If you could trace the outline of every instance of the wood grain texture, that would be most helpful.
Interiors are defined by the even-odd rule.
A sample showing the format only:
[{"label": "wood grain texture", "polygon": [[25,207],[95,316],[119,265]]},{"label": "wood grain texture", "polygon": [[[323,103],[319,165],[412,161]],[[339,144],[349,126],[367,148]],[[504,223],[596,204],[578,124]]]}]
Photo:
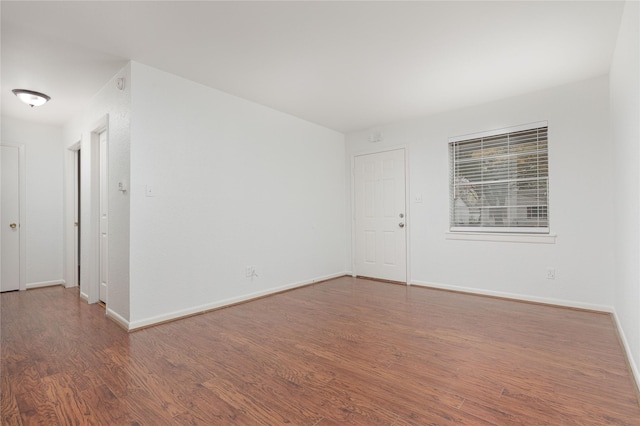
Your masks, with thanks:
[{"label": "wood grain texture", "polygon": [[77,290],[56,287],[1,294],[1,424],[6,425],[52,424],[141,425],[339,425],[640,425],[640,407],[611,315],[421,288],[399,286],[370,280],[344,277],[128,334],[106,317],[103,308],[80,301]]}]

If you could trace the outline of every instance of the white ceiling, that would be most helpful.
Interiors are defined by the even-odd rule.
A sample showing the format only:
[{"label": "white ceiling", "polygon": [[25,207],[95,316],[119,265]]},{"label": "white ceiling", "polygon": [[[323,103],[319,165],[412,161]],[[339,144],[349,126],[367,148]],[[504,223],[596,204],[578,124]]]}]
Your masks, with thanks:
[{"label": "white ceiling", "polygon": [[[84,1],[56,2],[1,1],[1,114],[50,124],[62,124],[79,112],[106,82],[131,59],[342,132],[347,132],[476,104],[606,74],[614,51],[623,4],[615,1],[453,2],[415,1],[295,2],[131,1],[109,2]],[[53,100],[41,108],[29,108],[10,93],[15,87],[45,92]]]}]

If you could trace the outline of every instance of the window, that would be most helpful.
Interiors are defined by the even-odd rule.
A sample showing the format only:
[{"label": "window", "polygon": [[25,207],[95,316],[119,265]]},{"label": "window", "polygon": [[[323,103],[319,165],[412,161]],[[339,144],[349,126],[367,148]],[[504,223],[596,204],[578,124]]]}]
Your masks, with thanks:
[{"label": "window", "polygon": [[548,142],[546,121],[533,124],[484,133],[453,138],[449,139],[450,167],[450,231],[537,233],[549,233],[548,182]]}]

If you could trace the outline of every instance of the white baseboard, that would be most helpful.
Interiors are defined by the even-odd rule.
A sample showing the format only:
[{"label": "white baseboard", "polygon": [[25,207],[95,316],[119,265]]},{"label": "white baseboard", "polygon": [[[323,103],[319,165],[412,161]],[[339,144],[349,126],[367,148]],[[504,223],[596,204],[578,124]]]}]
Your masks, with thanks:
[{"label": "white baseboard", "polygon": [[623,345],[628,362],[633,374],[638,392],[640,392],[640,372],[637,365],[634,360],[630,347],[623,328],[622,327],[617,314],[614,309],[612,315]]},{"label": "white baseboard", "polygon": [[559,299],[548,298],[504,292],[481,289],[459,286],[443,284],[418,281],[414,280],[411,285],[463,292],[481,295],[497,297],[552,305],[610,313],[615,312],[612,306],[592,304],[588,303]]},{"label": "white baseboard", "polygon": [[235,304],[248,301],[273,294],[288,290],[322,281],[345,276],[347,272],[341,272],[294,283],[270,289],[230,298],[204,304],[185,309],[130,322],[128,324],[128,330],[133,331],[137,329],[168,321],[174,320]]},{"label": "white baseboard", "polygon": [[80,295],[81,299],[87,302],[88,302],[88,294],[86,293],[80,292]]},{"label": "white baseboard", "polygon": [[114,311],[110,309],[107,306],[106,312],[106,316],[113,320],[114,321],[126,330],[130,330],[130,325],[129,321]]},{"label": "white baseboard", "polygon": [[50,281],[44,281],[40,282],[28,283],[26,285],[26,289],[32,289],[36,288],[53,286],[60,285],[65,285],[65,280],[54,280]]},{"label": "white baseboard", "polygon": [[475,294],[505,298],[565,307],[583,309],[594,311],[604,312],[612,314],[613,319],[623,345],[626,357],[628,361],[639,392],[640,392],[640,373],[638,366],[635,362],[627,339],[616,312],[614,308],[610,306],[563,300],[558,299],[546,298],[502,292],[492,291],[466,287],[424,282],[418,281],[413,281],[411,285],[470,293]]}]

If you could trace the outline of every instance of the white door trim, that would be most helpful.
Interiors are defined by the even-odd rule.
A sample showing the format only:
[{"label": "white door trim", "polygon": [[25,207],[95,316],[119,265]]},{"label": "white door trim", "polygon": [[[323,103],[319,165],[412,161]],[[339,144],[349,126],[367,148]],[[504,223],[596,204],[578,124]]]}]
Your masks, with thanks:
[{"label": "white door trim", "polygon": [[19,290],[22,291],[27,289],[26,282],[26,234],[27,230],[26,211],[26,144],[15,144],[2,141],[0,145],[14,147],[18,148],[18,160],[19,174],[18,178],[19,182],[19,218],[20,222],[19,251]]},{"label": "white door trim", "polygon": [[75,219],[74,202],[75,191],[73,187],[75,180],[74,174],[75,168],[74,162],[75,154],[74,150],[81,149],[81,209],[82,213],[80,230],[82,264],[81,263],[80,296],[89,303],[98,303],[99,293],[99,186],[98,180],[99,172],[99,134],[103,131],[108,131],[108,115],[104,115],[91,126],[84,130],[77,142],[68,147],[66,153],[65,205],[66,209],[65,216],[65,276],[72,287],[74,282],[71,278],[75,275],[72,269],[77,268],[76,258],[74,252],[77,248],[74,238],[74,223]]},{"label": "white door trim", "polygon": [[79,279],[78,272],[78,229],[75,225],[76,221],[80,222],[80,217],[77,216],[78,207],[77,203],[78,197],[78,160],[77,158],[78,152],[81,148],[81,141],[79,141],[67,148],[65,155],[66,164],[65,168],[66,176],[66,187],[65,206],[67,210],[65,214],[65,234],[66,238],[65,247],[65,287],[69,288],[78,286]]},{"label": "white door trim", "polygon": [[99,203],[98,218],[99,234],[98,238],[99,242],[98,248],[99,252],[99,300],[106,304],[107,300],[108,274],[109,267],[108,256],[108,237],[109,233],[108,228],[109,221],[108,214],[109,183],[108,162],[109,157],[108,152],[109,147],[108,140],[108,135],[106,129],[99,133],[99,179]]},{"label": "white door trim", "polygon": [[[81,271],[86,269],[87,283],[87,298],[88,303],[96,303],[99,301],[100,283],[100,134],[107,131],[107,141],[108,139],[108,115],[106,115],[95,123],[90,133],[89,144],[90,142],[90,165],[89,169],[90,175],[89,183],[82,181],[82,185],[90,184],[90,196],[87,201],[83,196],[81,202],[83,211],[87,209],[90,220],[89,225],[81,228],[82,235],[87,234],[88,238],[82,241],[90,241],[82,247],[83,253],[81,253],[82,258],[88,260],[82,262]],[[84,280],[80,280],[82,285]],[[88,216],[83,214],[85,218]],[[84,170],[84,164],[82,166]]]},{"label": "white door trim", "polygon": [[410,264],[411,260],[410,251],[411,244],[410,239],[411,222],[412,218],[409,202],[409,188],[410,184],[409,175],[409,147],[406,145],[394,145],[396,146],[382,147],[358,151],[351,153],[350,177],[351,195],[351,219],[350,223],[351,227],[351,266],[352,276],[356,277],[356,238],[355,215],[356,209],[355,190],[355,158],[359,156],[382,153],[390,151],[403,150],[405,158],[405,211],[406,213],[405,222],[407,229],[405,241],[406,265],[406,283],[408,286],[411,282]]}]

